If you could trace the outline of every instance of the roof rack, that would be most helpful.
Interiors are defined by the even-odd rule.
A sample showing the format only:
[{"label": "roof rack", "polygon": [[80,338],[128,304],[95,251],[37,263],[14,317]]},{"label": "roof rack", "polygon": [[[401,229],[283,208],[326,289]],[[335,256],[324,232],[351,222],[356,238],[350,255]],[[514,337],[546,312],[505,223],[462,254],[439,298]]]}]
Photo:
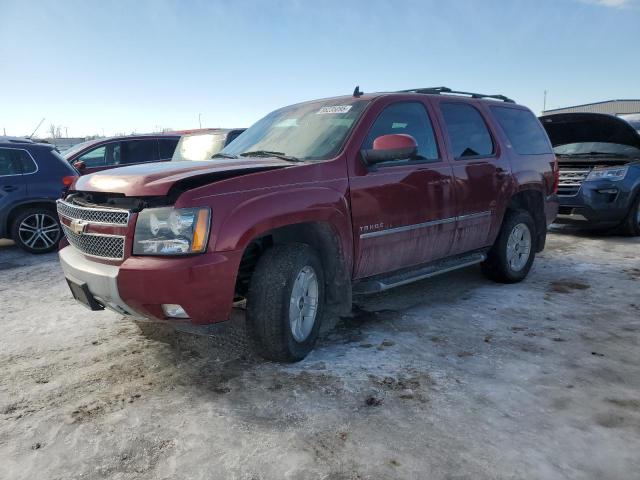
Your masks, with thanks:
[{"label": "roof rack", "polygon": [[447,87],[437,87],[419,88],[403,90],[398,91],[398,93],[410,93],[433,94],[443,94],[466,95],[477,99],[488,98],[498,100],[509,103],[515,103],[513,100],[503,95],[490,95],[477,93],[458,91],[453,90]]}]

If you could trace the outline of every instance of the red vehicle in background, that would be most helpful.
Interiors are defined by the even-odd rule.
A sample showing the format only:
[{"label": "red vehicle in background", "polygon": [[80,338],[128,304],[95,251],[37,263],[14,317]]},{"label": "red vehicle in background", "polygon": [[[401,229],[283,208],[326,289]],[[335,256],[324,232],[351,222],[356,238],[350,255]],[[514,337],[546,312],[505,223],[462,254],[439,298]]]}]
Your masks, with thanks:
[{"label": "red vehicle in background", "polygon": [[168,161],[172,159],[173,154],[181,135],[175,132],[163,134],[152,134],[136,135],[102,138],[81,143],[63,152],[63,157],[77,169],[82,175],[104,170],[129,165]]},{"label": "red vehicle in background", "polygon": [[533,112],[501,95],[464,94],[442,87],[363,95],[357,88],[353,95],[303,103],[279,109],[260,120],[210,160],[124,167],[79,178],[66,198],[58,202],[58,210],[68,244],[59,253],[64,272],[75,299],[94,310],[109,308],[126,315],[201,325],[227,320],[236,302],[246,301],[247,331],[259,354],[276,361],[298,361],[313,348],[323,316],[350,312],[353,295],[377,292],[478,263],[489,278],[506,284],[523,280],[530,270],[536,253],[544,249],[547,227],[557,215],[558,166],[549,139]]}]

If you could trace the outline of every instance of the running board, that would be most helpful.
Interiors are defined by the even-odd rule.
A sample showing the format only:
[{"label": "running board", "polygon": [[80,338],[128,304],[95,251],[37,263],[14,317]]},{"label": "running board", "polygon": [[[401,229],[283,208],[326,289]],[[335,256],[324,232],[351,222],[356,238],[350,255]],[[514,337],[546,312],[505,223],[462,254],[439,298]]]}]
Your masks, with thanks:
[{"label": "running board", "polygon": [[435,262],[418,268],[384,277],[375,277],[357,282],[353,286],[353,294],[370,294],[380,292],[417,281],[429,278],[455,270],[474,265],[483,262],[487,257],[486,253],[475,253],[471,254],[444,260]]}]

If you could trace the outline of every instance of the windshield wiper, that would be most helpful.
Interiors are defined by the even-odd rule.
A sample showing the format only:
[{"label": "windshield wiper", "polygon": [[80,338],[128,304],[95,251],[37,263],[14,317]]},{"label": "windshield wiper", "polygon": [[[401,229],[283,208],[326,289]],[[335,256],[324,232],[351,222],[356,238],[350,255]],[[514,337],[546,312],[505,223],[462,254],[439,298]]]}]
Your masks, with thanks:
[{"label": "windshield wiper", "polygon": [[239,156],[235,155],[224,153],[219,152],[210,157],[211,159],[216,158],[222,158],[233,159],[237,159],[238,157]]},{"label": "windshield wiper", "polygon": [[252,151],[241,153],[240,156],[245,157],[253,156],[258,157],[274,157],[282,159],[287,161],[298,162],[304,161],[294,156],[287,155],[282,152],[263,150],[255,150],[257,151]]}]

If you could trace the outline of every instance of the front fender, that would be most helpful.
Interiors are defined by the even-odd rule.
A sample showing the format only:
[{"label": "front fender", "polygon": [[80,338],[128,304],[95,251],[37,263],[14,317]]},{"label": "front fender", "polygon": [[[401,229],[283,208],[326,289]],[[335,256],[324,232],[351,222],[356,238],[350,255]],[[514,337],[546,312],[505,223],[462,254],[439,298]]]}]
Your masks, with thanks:
[{"label": "front fender", "polygon": [[344,194],[334,189],[321,186],[310,186],[265,193],[245,199],[229,210],[218,224],[215,219],[215,212],[220,210],[214,206],[214,228],[212,228],[212,241],[215,251],[244,250],[251,240],[277,228],[300,223],[325,223],[330,226],[340,241],[346,260],[351,260],[353,249],[352,245],[351,224],[347,200]]}]

